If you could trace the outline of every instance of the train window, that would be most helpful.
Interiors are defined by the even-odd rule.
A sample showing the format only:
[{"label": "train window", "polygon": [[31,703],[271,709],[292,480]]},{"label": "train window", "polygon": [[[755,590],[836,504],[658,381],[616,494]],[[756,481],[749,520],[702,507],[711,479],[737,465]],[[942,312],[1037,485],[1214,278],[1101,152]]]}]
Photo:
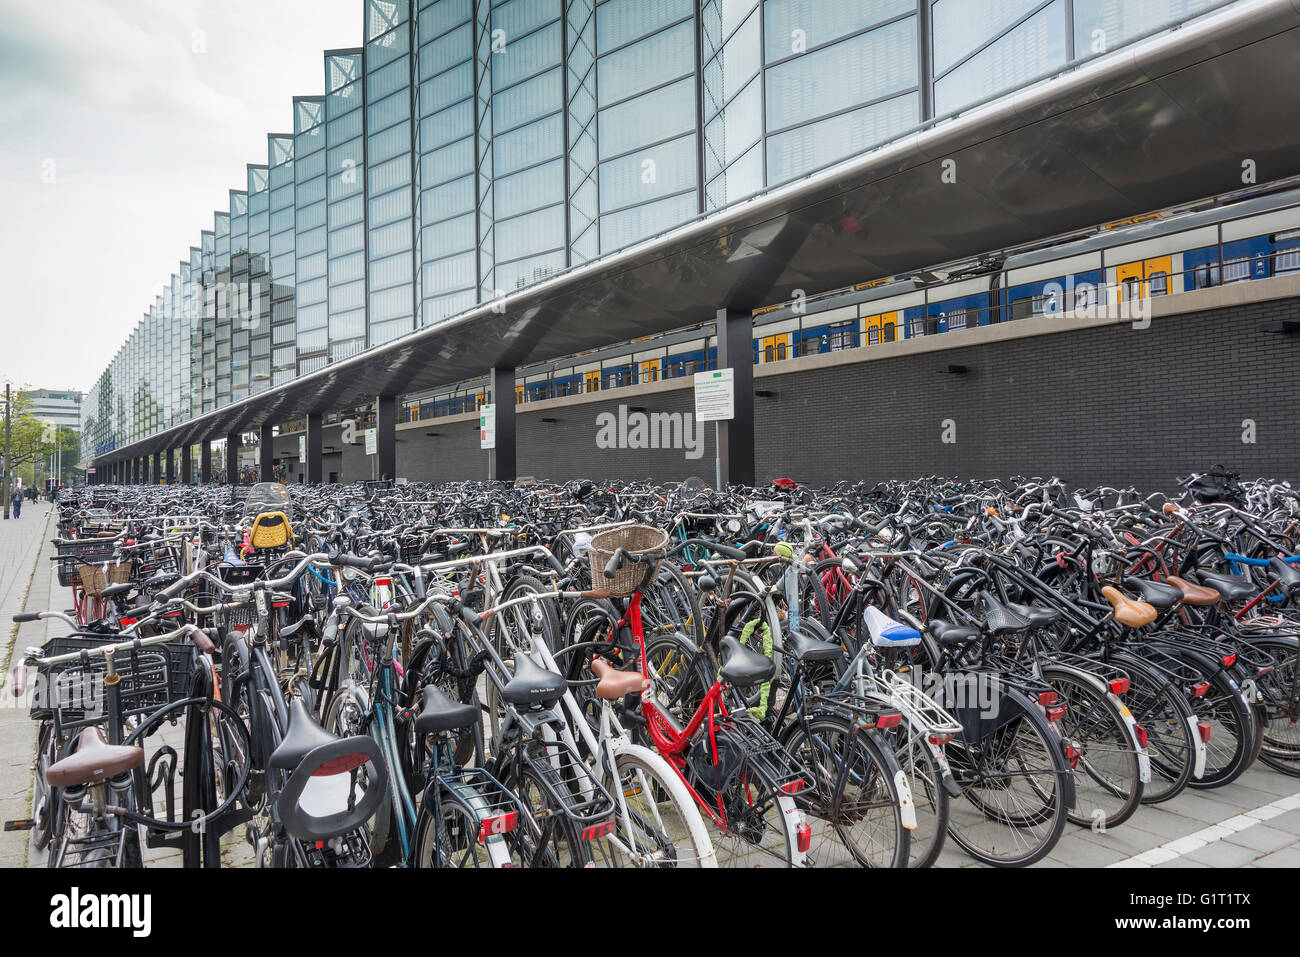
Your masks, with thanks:
[{"label": "train window", "polygon": [[1278,273],[1300,270],[1300,247],[1297,247],[1276,252],[1274,270]]},{"label": "train window", "polygon": [[1199,289],[1208,288],[1219,284],[1220,280],[1220,270],[1217,264],[1206,263],[1196,267],[1194,272],[1195,282],[1195,288]]},{"label": "train window", "polygon": [[830,325],[828,334],[825,338],[829,351],[840,351],[855,347],[857,332],[857,324],[854,320]]},{"label": "train window", "polygon": [[1226,261],[1223,267],[1223,279],[1225,283],[1247,280],[1251,278],[1251,266],[1248,258],[1239,258]]},{"label": "train window", "polygon": [[688,360],[682,363],[683,376],[694,376],[699,370],[699,365],[698,360]]},{"label": "train window", "polygon": [[1142,285],[1140,277],[1131,277],[1124,280],[1124,295],[1126,300],[1133,300],[1141,298],[1141,289]]},{"label": "train window", "polygon": [[1150,293],[1151,297],[1168,295],[1168,275],[1164,272],[1156,272],[1151,274],[1149,278],[1150,286]]},{"label": "train window", "polygon": [[891,342],[895,341],[896,335],[896,328],[894,322],[887,322],[882,325],[881,338],[881,342]]},{"label": "train window", "polygon": [[947,329],[950,331],[958,329],[964,329],[967,325],[968,309],[959,309],[947,312]]},{"label": "train window", "polygon": [[912,337],[918,337],[926,335],[927,329],[927,317],[923,315],[919,315],[910,319],[909,335]]},{"label": "train window", "polygon": [[877,344],[880,340],[880,327],[875,325],[868,326],[867,337],[868,345],[872,345]]}]

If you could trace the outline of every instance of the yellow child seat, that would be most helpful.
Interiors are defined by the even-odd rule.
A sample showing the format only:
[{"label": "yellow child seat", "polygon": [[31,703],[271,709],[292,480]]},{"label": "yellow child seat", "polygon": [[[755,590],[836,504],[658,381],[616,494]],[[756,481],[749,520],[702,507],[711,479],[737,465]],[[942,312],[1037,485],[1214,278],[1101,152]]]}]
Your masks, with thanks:
[{"label": "yellow child seat", "polygon": [[260,550],[281,547],[294,540],[291,524],[283,511],[260,512],[251,526],[249,541],[253,548]]}]

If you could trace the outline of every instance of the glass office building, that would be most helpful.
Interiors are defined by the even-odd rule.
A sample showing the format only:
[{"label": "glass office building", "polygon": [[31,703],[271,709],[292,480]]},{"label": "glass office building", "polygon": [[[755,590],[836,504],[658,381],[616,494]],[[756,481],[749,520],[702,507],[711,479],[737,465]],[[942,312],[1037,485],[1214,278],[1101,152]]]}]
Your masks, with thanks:
[{"label": "glass office building", "polygon": [[242,185],[213,217],[83,402],[83,456],[93,458],[598,258],[762,191],[790,183],[906,133],[1232,3],[1210,0],[358,0],[360,47],[324,52],[322,92],[294,98],[292,131],[269,134],[266,162],[249,165]]}]

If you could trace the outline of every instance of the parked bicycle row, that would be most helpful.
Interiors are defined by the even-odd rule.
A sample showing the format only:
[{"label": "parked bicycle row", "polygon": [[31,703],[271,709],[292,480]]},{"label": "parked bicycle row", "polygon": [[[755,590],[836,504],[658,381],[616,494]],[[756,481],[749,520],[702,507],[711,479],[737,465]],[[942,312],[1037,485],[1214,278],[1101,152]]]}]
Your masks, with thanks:
[{"label": "parked bicycle row", "polygon": [[1143,806],[1229,785],[1257,761],[1277,773],[1300,777],[1300,553],[1300,495],[1286,483],[1246,482],[1220,468],[1181,480],[1177,496],[1110,488],[1074,490],[1057,478],[976,482],[934,478],[813,490],[782,479],[763,489],[627,483],[85,488],[63,495],[55,560],[74,607],[16,616],[61,621],[68,633],[27,651],[10,684],[29,699],[38,739],[31,827],[51,866],[139,867],[158,850],[176,849],[186,866],[220,867],[223,848],[244,841],[260,867],[932,866],[948,842],[983,864],[1023,867],[1050,854],[1067,827],[1119,828]]}]

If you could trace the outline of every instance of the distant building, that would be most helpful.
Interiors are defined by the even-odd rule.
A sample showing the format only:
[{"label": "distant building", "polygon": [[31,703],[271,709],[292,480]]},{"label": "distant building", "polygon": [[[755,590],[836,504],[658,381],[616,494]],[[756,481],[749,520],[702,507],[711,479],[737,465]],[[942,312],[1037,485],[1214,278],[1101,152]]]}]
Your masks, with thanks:
[{"label": "distant building", "polygon": [[81,404],[85,393],[77,391],[64,391],[45,389],[37,389],[28,394],[33,402],[32,414],[35,418],[59,426],[67,426],[79,434],[81,430]]}]

